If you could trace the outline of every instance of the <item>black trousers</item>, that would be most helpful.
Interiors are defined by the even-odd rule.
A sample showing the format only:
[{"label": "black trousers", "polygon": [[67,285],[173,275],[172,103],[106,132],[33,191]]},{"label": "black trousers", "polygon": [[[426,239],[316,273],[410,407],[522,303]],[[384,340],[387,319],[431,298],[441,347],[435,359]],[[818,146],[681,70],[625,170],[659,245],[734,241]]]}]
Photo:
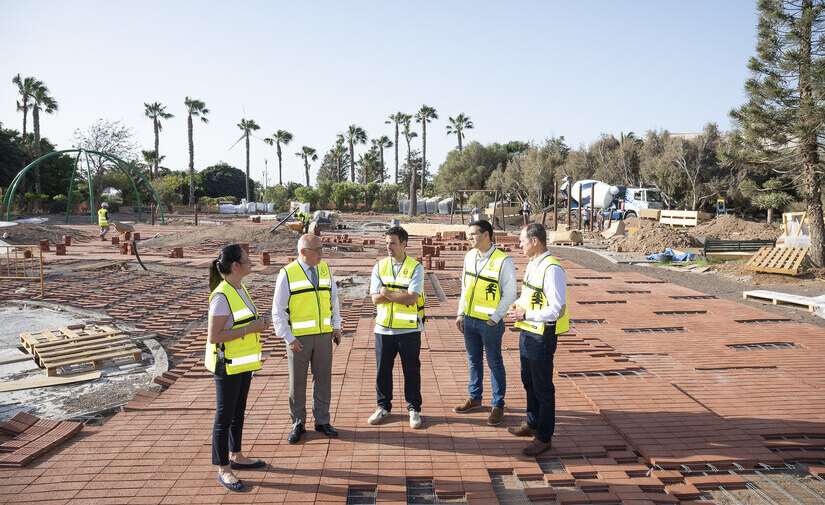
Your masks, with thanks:
[{"label": "black trousers", "polygon": [[244,417],[247,399],[252,377],[251,371],[230,375],[226,375],[224,366],[222,362],[217,365],[215,374],[216,398],[216,413],[213,427],[212,448],[212,465],[225,466],[229,464],[229,452],[240,452],[241,448]]},{"label": "black trousers", "polygon": [[421,332],[417,331],[398,335],[390,335],[375,333],[375,347],[377,366],[376,389],[378,406],[383,408],[389,412],[392,408],[393,388],[393,369],[396,355],[400,354],[401,361],[404,378],[404,390],[407,403],[407,409],[420,412],[422,401],[420,389],[421,380],[420,375],[420,362]]},{"label": "black trousers", "polygon": [[557,346],[557,337],[555,333],[555,323],[546,324],[544,334],[540,335],[522,330],[520,334],[519,344],[522,382],[527,394],[526,419],[528,426],[537,430],[536,439],[546,443],[550,441],[554,433],[555,423],[555,390],[553,382],[554,356]]}]

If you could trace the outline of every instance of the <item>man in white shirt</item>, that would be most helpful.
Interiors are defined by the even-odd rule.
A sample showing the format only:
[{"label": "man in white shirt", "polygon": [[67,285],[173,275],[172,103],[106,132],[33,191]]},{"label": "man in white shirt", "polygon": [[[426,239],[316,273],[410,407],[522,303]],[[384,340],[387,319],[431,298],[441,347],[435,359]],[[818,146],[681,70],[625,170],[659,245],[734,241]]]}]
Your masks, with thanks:
[{"label": "man in white shirt", "polygon": [[516,271],[513,259],[492,244],[493,227],[486,219],[470,223],[468,232],[473,248],[465,255],[462,279],[462,291],[455,325],[463,334],[468,358],[470,380],[468,386],[468,397],[452,410],[457,413],[465,413],[480,407],[482,402],[484,363],[485,354],[490,372],[492,393],[491,410],[486,424],[493,426],[501,424],[504,414],[504,400],[506,389],[506,375],[501,352],[502,339],[505,329],[504,318],[509,306],[517,299]]},{"label": "man in white shirt", "polygon": [[329,437],[337,437],[338,433],[330,424],[332,344],[338,345],[341,338],[341,321],[336,284],[326,263],[322,261],[323,243],[316,235],[304,234],[298,241],[298,259],[280,270],[277,278],[273,301],[272,317],[276,335],[282,337],[286,341],[290,383],[289,403],[293,429],[287,438],[290,444],[296,444],[305,432],[306,412],[306,385],[308,367],[311,363],[313,378],[313,415],[315,423],[315,430]]},{"label": "man in white shirt", "polygon": [[526,269],[521,296],[507,313],[516,320],[516,327],[520,329],[519,345],[522,382],[527,394],[526,419],[520,426],[507,428],[508,433],[518,436],[535,436],[534,441],[521,451],[526,456],[536,456],[550,449],[555,425],[555,391],[553,383],[553,359],[557,344],[557,335],[567,331],[569,323],[566,301],[566,275],[558,262],[546,248],[546,229],[540,223],[530,223],[520,233],[520,244],[525,255],[532,259]]}]

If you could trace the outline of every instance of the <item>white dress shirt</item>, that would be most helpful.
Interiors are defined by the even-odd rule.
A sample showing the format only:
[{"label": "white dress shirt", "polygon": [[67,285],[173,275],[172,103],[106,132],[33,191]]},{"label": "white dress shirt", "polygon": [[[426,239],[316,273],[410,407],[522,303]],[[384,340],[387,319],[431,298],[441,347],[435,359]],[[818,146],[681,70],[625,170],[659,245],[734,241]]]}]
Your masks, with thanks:
[{"label": "white dress shirt", "polygon": [[[272,316],[273,324],[276,335],[280,336],[286,341],[287,345],[291,344],[296,338],[292,333],[287,312],[290,296],[289,283],[286,277],[285,269],[281,269],[278,274],[273,299]],[[330,270],[331,284],[331,317],[333,329],[341,329],[341,320],[337,288],[332,272]],[[297,261],[303,269],[308,279],[310,280],[309,269],[318,267],[310,267],[299,258]]]},{"label": "white dress shirt", "polygon": [[[503,260],[499,276],[499,287],[501,294],[499,303],[495,311],[491,314],[490,318],[494,323],[498,323],[505,315],[508,309],[518,298],[517,288],[516,271],[514,261],[510,256]],[[467,260],[472,254],[476,254],[475,267],[476,273],[483,269],[486,263],[492,255],[495,247],[493,244],[486,252],[482,253],[475,249],[469,251],[465,257],[464,269],[467,265]],[[466,277],[462,271],[462,290],[459,300],[463,300],[464,295],[467,288],[465,284]],[[463,307],[461,302],[459,302],[457,315],[460,316],[464,315]]]},{"label": "white dress shirt", "polygon": [[[547,306],[541,309],[533,310],[527,310],[525,313],[525,320],[533,322],[554,322],[562,316],[561,309],[566,303],[566,275],[563,269],[556,265],[550,265],[545,271],[542,285],[544,296],[548,302]],[[549,250],[529,262],[525,274],[525,279],[529,279],[534,268],[546,257],[550,255]]]}]

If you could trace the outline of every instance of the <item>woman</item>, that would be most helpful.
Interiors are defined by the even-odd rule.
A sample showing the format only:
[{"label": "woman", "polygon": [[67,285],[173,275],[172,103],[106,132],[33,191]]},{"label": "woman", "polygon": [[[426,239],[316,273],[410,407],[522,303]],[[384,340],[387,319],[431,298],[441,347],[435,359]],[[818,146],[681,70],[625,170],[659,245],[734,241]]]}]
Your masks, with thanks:
[{"label": "woman", "polygon": [[241,280],[251,272],[251,262],[247,252],[236,243],[224,247],[210,269],[210,288],[208,333],[205,358],[205,367],[214,373],[217,405],[213,430],[212,463],[219,466],[217,481],[231,491],[240,491],[244,485],[234,474],[233,469],[263,468],[267,464],[260,460],[252,460],[244,456],[241,450],[242,431],[247,398],[253,371],[261,368],[261,348],[259,332],[263,331],[269,324],[267,317],[258,317],[257,310]]}]

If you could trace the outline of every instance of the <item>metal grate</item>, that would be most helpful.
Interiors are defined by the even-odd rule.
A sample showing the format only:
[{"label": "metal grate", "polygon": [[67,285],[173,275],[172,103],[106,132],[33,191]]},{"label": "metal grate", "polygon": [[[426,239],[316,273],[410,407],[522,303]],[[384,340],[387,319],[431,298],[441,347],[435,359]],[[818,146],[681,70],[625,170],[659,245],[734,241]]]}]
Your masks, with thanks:
[{"label": "metal grate", "polygon": [[718,299],[718,297],[711,295],[689,295],[687,296],[683,295],[681,296],[670,296],[670,298],[680,300],[697,300],[714,299]]},{"label": "metal grate", "polygon": [[635,281],[625,281],[626,283],[631,284],[662,284],[666,283],[666,281],[658,280],[639,280]]},{"label": "metal grate", "polygon": [[624,304],[628,302],[625,300],[589,300],[587,301],[577,301],[578,304],[583,305],[594,305],[615,304]]},{"label": "metal grate", "polygon": [[570,319],[569,322],[571,324],[606,324],[606,320],[604,319]]},{"label": "metal grate", "polygon": [[569,287],[574,286],[589,286],[589,284],[587,283],[567,283],[568,288]]},{"label": "metal grate", "polygon": [[765,319],[748,319],[734,320],[738,323],[743,324],[779,324],[783,323],[792,322],[792,320],[790,319],[767,318]]},{"label": "metal grate", "polygon": [[648,290],[608,290],[607,293],[612,294],[649,294],[652,292]]},{"label": "metal grate", "polygon": [[580,280],[605,280],[612,279],[612,277],[608,276],[576,276],[575,279]]},{"label": "metal grate", "polygon": [[791,342],[770,342],[766,343],[759,343],[737,344],[731,344],[726,346],[737,351],[749,351],[772,350],[780,350],[787,349],[804,348]]},{"label": "metal grate", "polygon": [[648,328],[622,328],[623,331],[627,333],[679,333],[684,332],[687,330],[682,327],[652,327]]},{"label": "metal grate", "polygon": [[676,310],[672,311],[657,311],[653,312],[657,315],[664,316],[689,315],[694,315],[705,314],[708,312],[705,310]]},{"label": "metal grate", "polygon": [[681,472],[684,474],[701,474],[705,475],[720,474],[735,474],[740,476],[746,481],[745,488],[738,488],[728,489],[722,485],[702,491],[701,498],[711,500],[719,504],[743,504],[754,505],[763,504],[772,505],[797,504],[801,505],[814,504],[825,504],[825,481],[821,478],[806,472],[803,467],[790,464],[779,467],[771,467],[761,463],[757,468],[753,469],[740,468],[734,471]]},{"label": "metal grate", "polygon": [[349,487],[348,489],[346,505],[375,505],[377,498],[377,488]]},{"label": "metal grate", "polygon": [[585,378],[589,380],[591,378],[602,378],[607,379],[613,377],[621,377],[621,378],[634,376],[639,377],[643,377],[643,374],[647,372],[646,368],[640,367],[632,369],[628,369],[609,371],[611,370],[595,371],[567,372],[559,372],[557,376],[568,378]]},{"label": "metal grate", "polygon": [[566,473],[567,471],[560,457],[541,457],[536,459],[543,473],[547,474],[560,473]]}]

